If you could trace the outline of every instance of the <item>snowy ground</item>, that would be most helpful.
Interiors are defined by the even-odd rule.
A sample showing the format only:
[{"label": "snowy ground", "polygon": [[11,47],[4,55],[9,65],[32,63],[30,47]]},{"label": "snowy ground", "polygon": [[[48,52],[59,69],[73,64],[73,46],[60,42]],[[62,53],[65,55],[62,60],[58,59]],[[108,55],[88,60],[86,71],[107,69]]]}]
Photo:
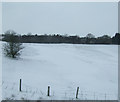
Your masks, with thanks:
[{"label": "snowy ground", "polygon": [[[2,98],[5,99],[15,99],[20,100],[24,99],[27,100],[27,99],[31,100],[50,99],[54,100],[55,99],[59,100],[60,99],[64,100],[75,99],[76,88],[79,86],[80,87],[79,94],[78,98],[81,100],[104,100],[117,99],[118,89],[118,46],[116,45],[84,45],[74,44],[76,45],[70,44],[24,44],[24,48],[20,59],[18,60],[13,60],[4,56],[3,54],[2,59],[2,94]],[[19,92],[19,81],[20,77],[22,80],[22,92]],[[46,97],[47,91],[47,87],[50,86],[50,97]]]}]

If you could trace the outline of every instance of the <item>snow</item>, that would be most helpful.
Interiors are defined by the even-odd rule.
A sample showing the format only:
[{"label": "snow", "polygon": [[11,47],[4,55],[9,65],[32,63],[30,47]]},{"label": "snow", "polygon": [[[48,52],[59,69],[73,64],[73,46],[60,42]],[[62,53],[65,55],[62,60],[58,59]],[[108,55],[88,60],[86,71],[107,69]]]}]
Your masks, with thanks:
[{"label": "snow", "polygon": [[[47,99],[54,100],[75,100],[75,96],[77,88],[77,87],[81,87],[80,88],[78,96],[78,100],[117,100],[118,96],[118,46],[116,45],[92,45],[72,44],[38,44],[28,43],[22,45],[25,47],[22,51],[22,56],[18,59],[12,59],[8,58],[3,55],[2,56],[2,99],[8,99],[21,100],[25,99],[32,100],[44,100],[42,99],[49,100]],[[22,92],[19,92],[19,80],[22,79]],[[49,85],[50,87],[50,97],[47,96],[47,89]]]}]

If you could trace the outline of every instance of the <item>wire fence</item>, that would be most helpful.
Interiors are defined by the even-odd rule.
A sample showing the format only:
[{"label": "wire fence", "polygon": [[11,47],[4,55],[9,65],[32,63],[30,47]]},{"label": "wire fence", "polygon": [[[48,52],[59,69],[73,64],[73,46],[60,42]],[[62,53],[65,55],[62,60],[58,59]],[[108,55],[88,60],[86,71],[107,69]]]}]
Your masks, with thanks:
[{"label": "wire fence", "polygon": [[[67,88],[62,88],[58,90],[53,88],[54,87],[49,86],[49,89],[47,85],[46,88],[47,89],[41,89],[29,86],[29,85],[22,84],[21,87],[21,92],[19,89],[19,85],[21,84],[17,83],[10,83],[2,82],[2,93],[3,99],[5,99],[9,97],[11,97],[15,98],[13,99],[17,99],[18,97],[19,96],[25,99],[31,99],[29,98],[36,99],[52,99],[52,100],[56,99],[61,100],[59,99],[66,100],[117,100],[118,96],[116,92],[116,94],[114,93],[104,93],[96,92],[81,90],[82,89],[77,90],[77,88],[73,88],[65,89]],[[16,97],[12,97],[15,96],[16,94]],[[77,94],[77,98],[76,96]]]}]

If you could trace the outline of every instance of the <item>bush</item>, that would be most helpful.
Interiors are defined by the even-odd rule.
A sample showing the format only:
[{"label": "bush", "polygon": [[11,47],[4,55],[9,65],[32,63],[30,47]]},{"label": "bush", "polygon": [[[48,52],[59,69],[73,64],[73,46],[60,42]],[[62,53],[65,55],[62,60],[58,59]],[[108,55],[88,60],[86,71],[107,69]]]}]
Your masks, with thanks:
[{"label": "bush", "polygon": [[19,40],[16,35],[16,32],[12,31],[13,30],[9,30],[5,32],[5,36],[6,34],[5,39],[7,39],[7,43],[4,44],[4,52],[6,56],[13,58],[15,58],[21,55],[21,49],[23,49],[22,45],[23,44],[19,42]]}]

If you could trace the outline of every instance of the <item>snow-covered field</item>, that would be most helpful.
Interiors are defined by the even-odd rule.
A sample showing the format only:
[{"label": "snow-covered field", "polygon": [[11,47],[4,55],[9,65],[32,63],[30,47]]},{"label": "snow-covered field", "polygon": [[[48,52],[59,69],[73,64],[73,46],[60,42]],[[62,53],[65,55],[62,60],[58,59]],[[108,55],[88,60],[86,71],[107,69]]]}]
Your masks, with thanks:
[{"label": "snow-covered field", "polygon": [[[2,98],[5,99],[14,99],[21,100],[23,99],[28,100],[26,99],[33,100],[44,100],[42,99],[58,100],[62,99],[63,100],[71,100],[75,99],[76,89],[78,87],[80,87],[78,98],[81,100],[112,100],[117,99],[118,89],[118,46],[116,45],[95,45],[63,44],[34,44],[30,43],[32,44],[24,44],[24,48],[22,52],[21,58],[17,60],[15,60],[8,58],[3,55],[2,56]],[[19,79],[22,79],[22,92],[19,92]],[[50,86],[50,97],[47,96],[47,87]]]}]

